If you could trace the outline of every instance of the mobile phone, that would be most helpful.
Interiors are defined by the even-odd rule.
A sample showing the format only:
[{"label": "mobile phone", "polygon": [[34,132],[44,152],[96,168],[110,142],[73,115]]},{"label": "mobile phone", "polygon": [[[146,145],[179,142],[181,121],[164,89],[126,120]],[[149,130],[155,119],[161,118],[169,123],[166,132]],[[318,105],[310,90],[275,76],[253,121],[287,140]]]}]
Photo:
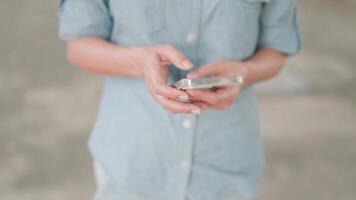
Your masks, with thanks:
[{"label": "mobile phone", "polygon": [[185,90],[194,89],[210,89],[215,87],[230,86],[235,86],[243,84],[244,81],[242,76],[236,76],[232,77],[211,77],[192,79],[182,79],[174,83],[173,86],[179,89]]}]

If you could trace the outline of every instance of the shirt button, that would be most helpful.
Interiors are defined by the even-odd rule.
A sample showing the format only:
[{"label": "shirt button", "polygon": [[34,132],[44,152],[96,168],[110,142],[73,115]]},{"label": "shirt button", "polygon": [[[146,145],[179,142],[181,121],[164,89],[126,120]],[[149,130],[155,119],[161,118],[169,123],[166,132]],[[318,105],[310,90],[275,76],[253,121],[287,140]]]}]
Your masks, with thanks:
[{"label": "shirt button", "polygon": [[188,167],[189,163],[187,160],[182,160],[180,163],[181,170],[182,169],[186,169]]},{"label": "shirt button", "polygon": [[185,119],[182,124],[182,125],[185,129],[189,129],[192,128],[193,124],[191,120],[187,119]]},{"label": "shirt button", "polygon": [[190,34],[187,34],[186,38],[186,42],[189,44],[192,44],[193,43],[195,39],[195,35],[192,33],[188,33]]}]

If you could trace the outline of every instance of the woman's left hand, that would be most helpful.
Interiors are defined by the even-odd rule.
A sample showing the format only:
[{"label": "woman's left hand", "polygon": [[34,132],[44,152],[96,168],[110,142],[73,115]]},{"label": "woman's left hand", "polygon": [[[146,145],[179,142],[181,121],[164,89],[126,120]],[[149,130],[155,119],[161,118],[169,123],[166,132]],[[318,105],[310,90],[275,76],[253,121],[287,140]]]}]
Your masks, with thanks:
[{"label": "woman's left hand", "polygon": [[[190,96],[190,100],[194,103],[199,104],[203,106],[218,110],[224,110],[230,107],[239,96],[242,85],[238,86],[231,86],[215,88],[211,90],[189,90],[187,91]],[[192,79],[197,78],[207,77],[214,76],[226,77],[241,76],[245,79],[247,74],[248,68],[247,64],[242,62],[234,61],[219,61],[202,66],[197,70],[187,75],[187,77]]]}]

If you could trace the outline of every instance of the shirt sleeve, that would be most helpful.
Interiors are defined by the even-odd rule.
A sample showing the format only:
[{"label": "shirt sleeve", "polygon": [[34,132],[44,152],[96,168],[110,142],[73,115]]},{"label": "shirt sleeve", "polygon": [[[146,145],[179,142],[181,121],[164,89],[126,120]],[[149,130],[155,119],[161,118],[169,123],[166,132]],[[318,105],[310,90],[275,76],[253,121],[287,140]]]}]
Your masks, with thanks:
[{"label": "shirt sleeve", "polygon": [[271,2],[265,4],[262,9],[260,26],[261,30],[259,41],[259,48],[271,48],[289,55],[297,54],[300,51],[301,45],[299,29],[297,19],[297,0],[271,0]]},{"label": "shirt sleeve", "polygon": [[60,0],[59,11],[58,9],[59,25],[59,37],[63,40],[69,40],[78,38],[86,36],[90,36],[99,37],[105,39],[109,39],[111,34],[112,26],[112,19],[108,7],[107,0]]}]

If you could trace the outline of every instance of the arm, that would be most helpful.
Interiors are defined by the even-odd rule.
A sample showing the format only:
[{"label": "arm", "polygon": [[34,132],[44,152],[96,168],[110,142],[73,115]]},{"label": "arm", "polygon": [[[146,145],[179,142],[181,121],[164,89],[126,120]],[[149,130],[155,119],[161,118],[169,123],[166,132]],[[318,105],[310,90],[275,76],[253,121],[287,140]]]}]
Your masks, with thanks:
[{"label": "arm", "polygon": [[136,54],[137,49],[134,48],[122,47],[115,45],[103,39],[94,37],[87,37],[78,39],[67,41],[67,56],[70,62],[75,65],[79,67],[90,71],[96,73],[105,75],[116,76],[142,77],[142,73],[135,63],[137,52]]},{"label": "arm", "polygon": [[71,40],[67,42],[67,56],[71,63],[79,67],[92,72],[105,75],[114,76],[121,76],[143,78],[146,82],[147,88],[149,92],[164,108],[173,113],[186,113],[199,114],[202,108],[198,105],[191,103],[183,103],[179,101],[188,101],[188,93],[171,87],[166,84],[167,72],[167,67],[172,64],[183,70],[186,70],[192,67],[191,63],[185,56],[172,46],[168,45],[158,45],[147,47],[124,47],[118,46],[107,41],[96,37],[84,37],[77,39]]},{"label": "arm", "polygon": [[[285,54],[272,49],[261,49],[250,59],[244,62],[234,61],[219,61],[208,64],[193,72],[188,74],[188,78],[196,78],[214,76],[224,76],[222,77],[240,76],[244,77],[245,84],[252,84],[274,77],[282,68],[285,61]],[[208,107],[219,110],[223,110],[229,108],[238,97],[241,89],[240,85],[235,87],[222,87],[212,91],[196,90],[188,90],[188,94],[190,95],[190,99],[196,102],[202,102],[208,105]]]},{"label": "arm", "polygon": [[[251,84],[265,80],[271,78],[277,74],[283,68],[285,61],[285,54],[272,49],[261,49],[250,59],[244,62],[234,61],[218,61],[204,66],[196,71],[192,73],[188,74],[188,78],[195,78],[211,76],[231,76],[240,75],[244,77],[244,84]],[[217,64],[220,67],[216,67]]]},{"label": "arm", "polygon": [[269,79],[273,77],[279,73],[283,67],[285,63],[286,54],[285,56],[285,54],[272,49],[261,49],[250,59],[245,62],[246,67],[245,84],[251,84]]},{"label": "arm", "polygon": [[[234,76],[239,75],[245,77],[245,84],[251,84],[271,78],[281,70],[284,64],[286,55],[295,55],[300,49],[300,38],[296,15],[297,8],[297,4],[296,0],[275,0],[263,5],[261,12],[260,21],[259,37],[257,49],[259,49],[255,55],[245,62],[229,61],[221,61],[205,65],[196,72],[189,75],[191,78],[196,77],[211,76],[215,75],[219,76]],[[198,102],[201,101],[207,103],[210,108],[218,109],[221,110],[229,108],[239,95],[241,87],[225,87],[209,92],[197,90],[193,91],[189,91],[191,98]]]},{"label": "arm", "polygon": [[[122,47],[118,46],[99,38],[91,37],[68,41],[67,43],[67,56],[70,62],[79,67],[99,74],[114,76],[121,76],[138,77],[142,78],[142,74],[137,64],[139,49],[134,47]],[[247,73],[244,82],[250,84],[270,78],[277,74],[282,68],[284,64],[285,58],[284,54],[271,49],[263,49],[258,52],[249,60],[245,62]],[[235,63],[239,65],[239,62]]]},{"label": "arm", "polygon": [[200,107],[196,105],[188,103],[185,104],[178,101],[188,99],[187,93],[170,87],[166,84],[167,72],[168,65],[173,64],[182,70],[186,70],[192,67],[191,62],[183,54],[173,47],[169,45],[159,45],[144,47],[126,47],[118,46],[109,42],[111,36],[113,25],[113,21],[108,0],[61,0],[58,12],[59,24],[59,35],[61,39],[67,41],[67,54],[70,61],[77,66],[95,73],[112,76],[123,76],[139,78],[143,78],[146,83],[148,92],[165,108],[169,111],[175,113],[189,113],[198,114],[200,111]]}]

